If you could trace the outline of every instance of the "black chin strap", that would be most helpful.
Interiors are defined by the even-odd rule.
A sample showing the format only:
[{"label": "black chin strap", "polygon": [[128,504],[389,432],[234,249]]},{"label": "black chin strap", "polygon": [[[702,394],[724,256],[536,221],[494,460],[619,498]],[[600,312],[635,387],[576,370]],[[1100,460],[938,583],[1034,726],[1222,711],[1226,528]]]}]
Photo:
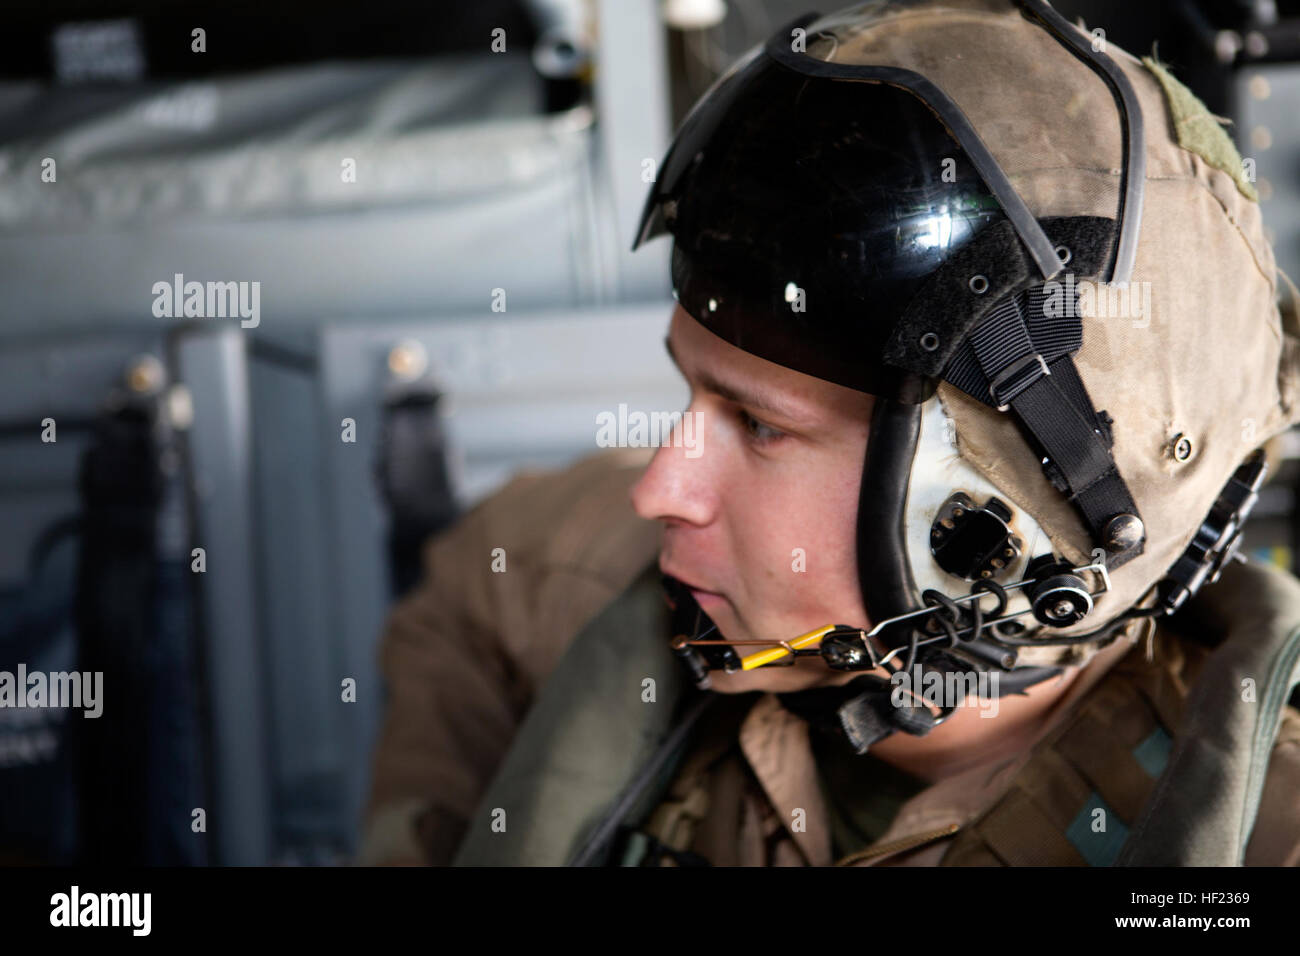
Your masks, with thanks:
[{"label": "black chin strap", "polygon": [[[818,732],[843,741],[858,755],[864,754],[877,742],[899,731],[923,737],[945,719],[950,710],[938,716],[922,705],[896,706],[891,699],[896,686],[886,679],[872,674],[865,674],[843,685],[778,694],[778,699],[787,710],[804,719]],[[996,696],[1000,698],[1010,693],[1022,693],[1024,689],[1063,673],[1061,667],[1026,667],[999,674]]]},{"label": "black chin strap", "polygon": [[844,741],[859,755],[866,753],[871,745],[899,730],[923,737],[936,725],[937,718],[925,707],[894,707],[889,700],[894,687],[886,679],[873,675],[863,675],[844,685],[833,687],[825,687],[776,695],[786,709],[807,721],[814,730],[827,736]]}]

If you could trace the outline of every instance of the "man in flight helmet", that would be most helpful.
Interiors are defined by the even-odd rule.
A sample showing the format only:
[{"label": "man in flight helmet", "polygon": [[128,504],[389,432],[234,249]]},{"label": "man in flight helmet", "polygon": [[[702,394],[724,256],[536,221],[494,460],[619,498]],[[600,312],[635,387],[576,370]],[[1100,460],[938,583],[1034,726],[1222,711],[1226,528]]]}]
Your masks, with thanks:
[{"label": "man in flight helmet", "polygon": [[[881,1],[790,23],[738,61],[694,106],[657,171],[635,244],[669,234],[675,307],[666,346],[691,388],[699,451],[668,442],[642,472],[580,464],[566,486],[600,510],[581,557],[621,586],[557,626],[553,652],[497,638],[529,681],[483,676],[477,689],[510,699],[477,775],[453,779],[454,726],[428,727],[433,706],[393,703],[377,759],[369,847],[437,862],[1053,865],[1300,863],[1300,714],[1284,703],[1300,674],[1300,583],[1277,570],[1235,561],[1241,530],[1268,472],[1268,443],[1300,418],[1296,307],[1279,310],[1277,270],[1241,158],[1213,117],[1157,60],[1136,59],[1067,22],[1043,0]],[[427,592],[396,610],[385,639],[387,673],[416,700],[431,679],[465,686],[465,672],[416,626]],[[535,512],[551,492],[514,485],[473,517],[485,529],[492,509]],[[612,517],[611,490],[629,492],[639,523]],[[678,667],[679,686],[647,648],[656,632]],[[661,526],[654,568],[644,574],[644,526]],[[485,814],[523,815],[513,838]],[[406,663],[424,660],[425,685],[413,685]],[[645,597],[652,585],[667,601],[666,619]],[[416,742],[414,714],[438,743]],[[620,680],[642,688],[638,710]]]}]

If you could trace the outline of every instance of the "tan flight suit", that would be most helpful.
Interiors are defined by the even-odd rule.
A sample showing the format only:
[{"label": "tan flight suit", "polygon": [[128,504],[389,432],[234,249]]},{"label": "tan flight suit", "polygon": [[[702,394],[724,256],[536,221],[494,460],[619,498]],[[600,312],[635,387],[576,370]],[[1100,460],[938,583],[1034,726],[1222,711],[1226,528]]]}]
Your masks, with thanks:
[{"label": "tan flight suit", "polygon": [[[1151,792],[1207,650],[1161,627],[1152,642],[1121,638],[1084,670],[1050,713],[1035,744],[1026,752],[979,766],[872,808],[883,824],[864,848],[842,835],[837,860],[833,821],[806,721],[784,709],[775,695],[755,692],[730,699],[701,725],[666,794],[641,828],[675,849],[697,853],[716,865],[1108,865]],[[656,560],[658,526],[635,516],[627,493],[649,457],[646,451],[604,452],[557,473],[522,475],[467,515],[457,527],[426,544],[424,580],[390,614],[380,650],[390,698],[374,761],[373,782],[359,863],[448,863],[472,820],[482,826],[480,801],[536,694],[576,634]],[[1244,862],[1249,865],[1300,865],[1300,711],[1285,708]],[[505,571],[491,570],[497,548],[504,549]]]}]

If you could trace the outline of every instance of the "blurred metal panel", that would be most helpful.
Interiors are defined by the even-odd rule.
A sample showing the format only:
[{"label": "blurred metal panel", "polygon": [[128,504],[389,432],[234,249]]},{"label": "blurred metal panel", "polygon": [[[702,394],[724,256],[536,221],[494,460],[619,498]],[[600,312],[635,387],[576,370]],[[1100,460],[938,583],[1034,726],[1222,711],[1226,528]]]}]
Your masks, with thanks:
[{"label": "blurred metal panel", "polygon": [[[474,317],[465,316],[397,323],[356,323],[329,328],[322,334],[327,402],[341,414],[346,407],[363,408],[366,414],[377,414],[380,394],[388,381],[387,356],[401,342],[417,342],[426,353],[431,380],[446,396],[443,407],[453,452],[452,478],[459,502],[468,508],[521,468],[559,466],[600,450],[596,443],[598,413],[617,412],[620,402],[634,410],[672,412],[684,409],[688,391],[669,359],[664,343],[673,302],[665,300],[639,305]],[[340,403],[339,390],[346,388],[351,405]],[[337,434],[337,419],[327,423]],[[367,501],[379,499],[367,491]]]},{"label": "blurred metal panel", "polygon": [[331,645],[326,556],[330,540],[318,422],[319,391],[315,355],[301,348],[273,347],[254,339],[250,347],[249,371],[252,400],[259,598],[259,619],[265,636],[277,860],[317,860],[339,852],[350,826],[342,817],[344,754],[339,742],[343,726],[335,652]]},{"label": "blurred metal panel", "polygon": [[[634,254],[629,251],[650,184],[642,176],[648,159],[656,172],[669,143],[669,92],[666,33],[656,0],[597,0],[599,39],[597,46],[596,107],[602,168],[613,205],[613,260],[607,264],[606,275],[618,277],[618,288],[611,290],[614,301],[638,301],[666,296],[670,289],[668,266],[668,242],[652,243]],[[607,230],[611,225],[607,216],[601,221]]]},{"label": "blurred metal panel", "polygon": [[[331,625],[332,683],[340,710],[340,750],[349,773],[343,788],[343,812],[351,838],[359,831],[369,777],[369,756],[384,705],[377,658],[378,641],[389,602],[383,506],[373,473],[381,417],[373,350],[355,351],[349,337],[325,332],[320,347],[321,389],[320,416],[315,424],[321,434],[326,500],[331,519],[325,544],[328,580],[327,611]],[[341,682],[349,677],[355,681],[356,702],[342,703]],[[344,419],[354,422],[356,442],[344,442]]]},{"label": "blurred metal panel", "polygon": [[201,582],[200,618],[212,724],[212,802],[207,817],[217,863],[228,865],[260,865],[269,860],[272,842],[272,814],[265,669],[266,661],[257,618],[256,533],[252,495],[252,447],[246,340],[237,325],[211,325],[178,335],[174,345],[177,374],[193,396],[193,421],[187,438],[196,505],[195,539],[206,551],[206,570]]}]

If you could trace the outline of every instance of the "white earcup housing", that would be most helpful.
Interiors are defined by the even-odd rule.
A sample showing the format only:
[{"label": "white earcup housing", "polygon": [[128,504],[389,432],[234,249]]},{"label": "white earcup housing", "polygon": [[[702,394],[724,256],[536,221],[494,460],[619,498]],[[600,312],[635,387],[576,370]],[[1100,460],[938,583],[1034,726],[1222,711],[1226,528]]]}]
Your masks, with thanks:
[{"label": "white earcup housing", "polygon": [[[993,496],[1001,500],[1011,510],[1010,529],[1023,543],[1019,554],[991,578],[1003,586],[1020,582],[1032,557],[1052,551],[1051,542],[1036,522],[1013,500],[971,467],[958,452],[955,425],[946,412],[939,397],[935,395],[924,403],[919,437],[909,479],[904,521],[904,533],[909,561],[917,588],[916,599],[919,605],[921,592],[931,588],[953,598],[969,593],[974,582],[947,571],[935,560],[931,548],[932,526],[943,505],[955,492],[963,492],[981,507]],[[1030,604],[1023,588],[1008,593],[1008,605],[1004,616],[1028,609]],[[1030,632],[1041,626],[1031,613],[1015,618]],[[995,606],[994,597],[980,598],[982,608],[991,609]]]}]

